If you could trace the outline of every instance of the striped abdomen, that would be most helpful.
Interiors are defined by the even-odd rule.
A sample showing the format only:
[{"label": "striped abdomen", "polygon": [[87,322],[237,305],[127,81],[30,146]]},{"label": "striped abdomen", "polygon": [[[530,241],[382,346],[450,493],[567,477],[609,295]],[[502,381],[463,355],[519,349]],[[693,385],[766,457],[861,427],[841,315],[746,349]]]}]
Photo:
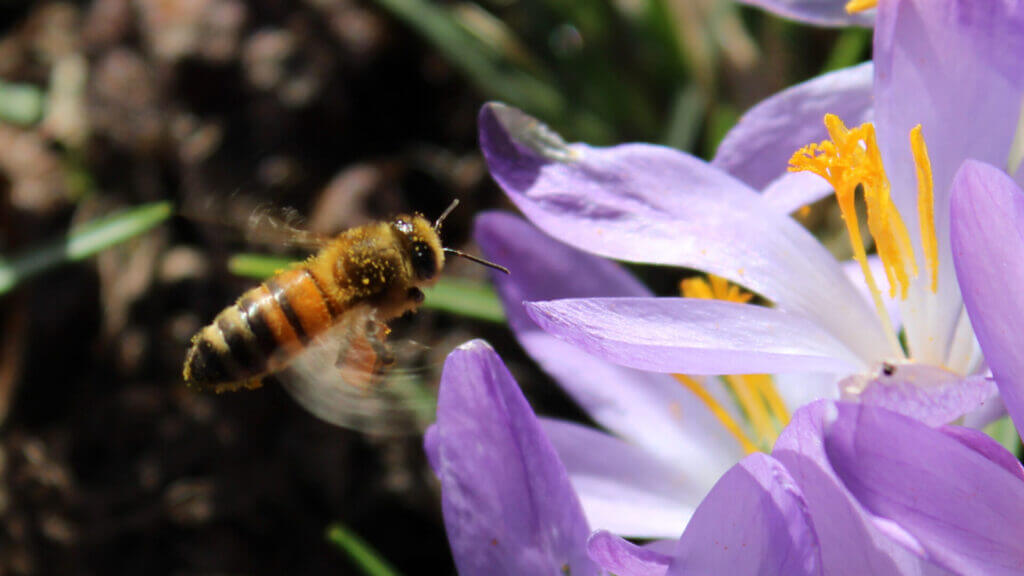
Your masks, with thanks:
[{"label": "striped abdomen", "polygon": [[339,303],[329,298],[320,282],[306,266],[280,273],[257,287],[248,291],[233,305],[221,311],[213,322],[197,334],[185,362],[184,377],[187,385],[228,391],[243,386],[257,386],[260,377],[280,369],[306,346],[308,342],[331,327],[342,312]]}]

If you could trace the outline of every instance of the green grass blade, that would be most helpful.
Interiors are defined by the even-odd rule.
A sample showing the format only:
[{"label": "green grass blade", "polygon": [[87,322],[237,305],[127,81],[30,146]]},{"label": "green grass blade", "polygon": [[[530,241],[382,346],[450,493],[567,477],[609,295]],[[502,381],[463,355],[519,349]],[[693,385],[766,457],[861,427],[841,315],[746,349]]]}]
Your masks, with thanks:
[{"label": "green grass blade", "polygon": [[258,279],[265,279],[289,267],[296,261],[284,257],[260,254],[236,254],[230,258],[227,264],[229,272],[237,276]]},{"label": "green grass blade", "polygon": [[[425,290],[426,298],[423,307],[483,321],[502,323],[506,320],[500,301],[490,286],[479,282],[457,278],[442,277],[434,286]],[[255,254],[237,254],[228,260],[228,268],[231,273],[240,276],[259,279],[266,278],[291,265],[292,261],[283,257]]]},{"label": "green grass blade", "polygon": [[166,220],[173,214],[171,204],[167,202],[158,202],[131,209],[92,221],[73,229],[66,237],[28,250],[9,259],[0,256],[0,294],[6,293],[22,281],[65,262],[77,262],[147,231]]},{"label": "green grass blade", "polygon": [[481,320],[499,323],[505,323],[505,316],[500,300],[489,285],[474,281],[458,278],[442,278],[431,288],[424,291],[426,295],[424,307]]},{"label": "green grass blade", "polygon": [[863,28],[850,28],[841,32],[821,72],[828,72],[852,66],[864,60],[872,39],[872,30]]},{"label": "green grass blade", "polygon": [[0,80],[0,121],[19,126],[30,126],[40,121],[44,113],[46,102],[45,93],[37,87],[29,84],[14,83]]},{"label": "green grass blade", "polygon": [[335,523],[327,528],[326,539],[345,553],[360,570],[364,574],[368,576],[400,576],[399,572],[392,566],[371,546],[341,523]]},{"label": "green grass blade", "polygon": [[463,71],[488,97],[497,98],[549,120],[557,120],[566,108],[566,101],[551,82],[512,64],[516,60],[523,61],[522,57],[510,57],[497,52],[494,46],[481,41],[474,33],[467,29],[454,12],[444,6],[425,0],[376,0],[376,2],[404,23],[422,35],[452,64]]}]

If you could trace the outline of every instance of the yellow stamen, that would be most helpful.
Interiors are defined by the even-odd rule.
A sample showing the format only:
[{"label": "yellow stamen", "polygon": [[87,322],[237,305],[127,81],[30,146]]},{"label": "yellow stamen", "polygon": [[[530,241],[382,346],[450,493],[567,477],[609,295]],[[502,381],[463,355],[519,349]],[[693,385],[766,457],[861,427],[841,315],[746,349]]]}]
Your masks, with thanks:
[{"label": "yellow stamen", "polygon": [[726,279],[713,275],[709,275],[707,280],[700,276],[684,279],[680,284],[680,289],[683,296],[688,298],[711,299],[739,303],[747,303],[753,298],[753,294],[745,292],[736,285],[729,283]]},{"label": "yellow stamen", "polygon": [[868,10],[877,7],[878,0],[850,0],[845,6],[846,11],[851,14],[852,14]]},{"label": "yellow stamen", "polygon": [[764,400],[768,407],[769,411],[776,420],[779,429],[784,428],[789,422],[790,416],[783,400],[776,390],[772,378],[768,375],[760,374],[758,375],[749,375],[745,376],[748,382],[755,386]]},{"label": "yellow stamen", "polygon": [[934,219],[934,199],[932,170],[928,153],[922,132],[922,128],[919,124],[910,131],[910,140],[915,164],[918,187],[918,207],[923,251],[930,274],[931,281],[930,288],[933,293],[937,292],[938,274],[938,250]]},{"label": "yellow stamen", "polygon": [[[759,374],[755,375],[730,375],[723,378],[749,422],[761,446],[770,447],[778,436],[778,430],[788,422],[789,416],[784,404],[774,387],[770,375]],[[694,277],[683,280],[680,287],[683,295],[689,298],[712,299],[738,303],[747,303],[753,298],[753,294],[743,291],[739,286],[729,283],[726,279],[710,274],[706,280],[702,277]],[[717,405],[709,404],[715,400],[703,389],[697,390],[699,384],[683,375],[674,376],[682,382],[705,402],[716,416],[750,452],[755,444],[745,433],[741,438],[736,434],[743,432],[733,420],[734,429],[722,416],[730,418],[727,412],[715,410]]]},{"label": "yellow stamen", "polygon": [[917,276],[917,267],[907,230],[891,198],[890,188],[876,140],[874,128],[870,123],[849,130],[836,115],[825,115],[825,124],[831,140],[809,145],[799,150],[791,157],[789,170],[794,172],[807,171],[817,174],[825,179],[834,187],[843,219],[847,227],[855,259],[859,262],[880,319],[894,352],[902,354],[900,346],[881,298],[877,285],[869,268],[858,221],[855,200],[857,187],[862,188],[864,201],[867,206],[867,223],[890,284],[890,297],[898,291],[905,300],[911,276]]},{"label": "yellow stamen", "polygon": [[747,454],[758,451],[758,449],[735,420],[722,405],[693,378],[685,375],[675,374],[674,377],[685,387],[696,395],[709,409],[714,416],[718,419],[725,429],[733,435]]},{"label": "yellow stamen", "polygon": [[758,439],[766,446],[771,446],[777,437],[778,432],[764,402],[760,394],[756,380],[752,381],[743,375],[728,375],[722,377],[731,391],[732,391]]}]

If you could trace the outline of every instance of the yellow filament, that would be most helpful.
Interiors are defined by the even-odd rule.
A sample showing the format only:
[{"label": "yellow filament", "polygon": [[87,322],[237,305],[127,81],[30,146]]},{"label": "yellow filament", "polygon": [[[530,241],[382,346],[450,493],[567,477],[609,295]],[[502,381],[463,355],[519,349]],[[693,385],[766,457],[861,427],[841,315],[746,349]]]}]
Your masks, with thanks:
[{"label": "yellow filament", "polygon": [[734,395],[758,438],[765,445],[770,446],[777,437],[777,430],[759,392],[757,383],[749,380],[747,376],[739,375],[728,375],[723,378]]},{"label": "yellow filament", "polygon": [[[732,375],[723,377],[762,445],[771,446],[777,437],[778,429],[788,423],[789,415],[784,403],[774,387],[770,375],[756,374],[754,375]],[[753,298],[753,294],[743,291],[737,286],[718,276],[709,275],[706,280],[702,277],[694,277],[683,280],[680,287],[683,295],[689,298],[712,299],[738,303],[747,303]],[[698,384],[687,376],[676,375],[677,378],[702,399],[719,419],[740,441],[748,451],[752,451],[754,444],[744,433],[741,438],[742,431],[725,411],[711,404],[715,400],[703,390],[697,391]],[[727,422],[724,418],[728,418],[731,423]]]},{"label": "yellow filament", "polygon": [[851,14],[860,12],[875,8],[878,4],[878,0],[850,0],[845,6],[846,11]]},{"label": "yellow filament", "polygon": [[910,140],[915,164],[918,187],[918,207],[923,251],[930,274],[931,283],[930,288],[933,293],[937,292],[938,274],[938,250],[934,219],[934,201],[933,180],[931,164],[922,132],[922,128],[919,124],[910,131]]},{"label": "yellow filament", "polygon": [[858,221],[855,200],[858,187],[862,189],[867,211],[867,223],[890,284],[890,296],[895,296],[897,289],[905,300],[911,274],[917,276],[917,267],[906,228],[891,198],[890,188],[876,140],[874,128],[870,123],[849,130],[836,115],[825,115],[825,124],[831,139],[817,144],[811,144],[799,150],[791,157],[789,170],[794,172],[807,171],[817,174],[834,186],[843,219],[847,227],[855,259],[859,262],[878,314],[894,352],[902,355],[902,351],[883,303],[876,283],[868,265]]},{"label": "yellow filament", "polygon": [[729,283],[726,279],[713,275],[708,275],[708,281],[701,277],[695,277],[684,279],[679,286],[684,297],[690,298],[709,299],[719,300],[737,303],[747,303],[753,298],[753,294],[745,292],[736,285]]},{"label": "yellow filament", "polygon": [[697,396],[699,400],[703,402],[724,427],[728,431],[735,437],[747,454],[759,451],[736,421],[714,397],[692,377],[676,373],[674,377],[685,387]]},{"label": "yellow filament", "polygon": [[774,386],[772,378],[768,375],[761,374],[757,375],[748,375],[743,377],[752,385],[756,387],[768,407],[769,411],[775,419],[780,429],[786,426],[789,422],[790,416],[784,402]]}]

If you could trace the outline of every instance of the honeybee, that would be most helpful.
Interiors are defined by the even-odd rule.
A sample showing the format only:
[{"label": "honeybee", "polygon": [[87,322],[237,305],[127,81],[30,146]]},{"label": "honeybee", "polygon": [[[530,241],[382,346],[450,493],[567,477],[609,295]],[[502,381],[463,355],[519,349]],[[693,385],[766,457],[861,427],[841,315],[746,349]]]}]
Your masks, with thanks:
[{"label": "honeybee", "polygon": [[459,204],[456,199],[433,224],[420,215],[401,215],[388,222],[379,221],[345,231],[332,239],[324,239],[319,253],[249,290],[192,338],[183,369],[184,382],[192,388],[221,392],[261,386],[264,379],[271,376],[282,384],[298,403],[319,418],[340,426],[374,432],[388,432],[405,426],[388,415],[400,411],[392,390],[381,384],[381,377],[394,361],[394,354],[386,339],[390,331],[386,322],[417,309],[425,297],[423,289],[436,283],[448,253],[509,273],[504,267],[441,245],[439,230],[445,218]]}]

